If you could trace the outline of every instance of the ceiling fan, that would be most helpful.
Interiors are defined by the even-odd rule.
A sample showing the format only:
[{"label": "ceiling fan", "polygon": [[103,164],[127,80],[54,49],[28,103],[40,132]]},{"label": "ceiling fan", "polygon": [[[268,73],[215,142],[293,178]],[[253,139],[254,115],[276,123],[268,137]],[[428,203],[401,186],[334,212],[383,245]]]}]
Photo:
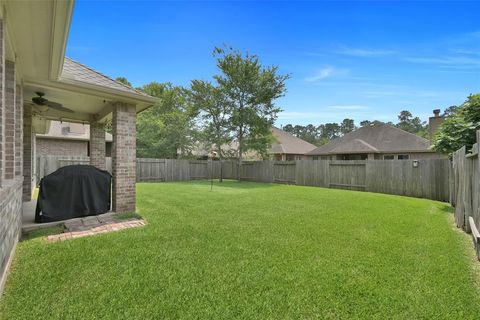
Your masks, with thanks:
[{"label": "ceiling fan", "polygon": [[62,106],[62,104],[56,102],[50,101],[43,97],[45,94],[42,92],[36,92],[37,96],[32,98],[33,103],[40,106],[46,106],[52,109],[59,111],[71,113],[74,113],[74,111],[65,107]]}]

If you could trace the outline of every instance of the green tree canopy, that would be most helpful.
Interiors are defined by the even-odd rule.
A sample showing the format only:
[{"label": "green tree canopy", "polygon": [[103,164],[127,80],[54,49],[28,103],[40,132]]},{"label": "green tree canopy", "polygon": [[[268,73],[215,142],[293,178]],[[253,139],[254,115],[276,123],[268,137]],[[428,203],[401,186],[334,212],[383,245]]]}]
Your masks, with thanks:
[{"label": "green tree canopy", "polygon": [[115,80],[132,88],[133,88],[132,84],[129,82],[127,78],[123,77],[117,77]]},{"label": "green tree canopy", "polygon": [[203,130],[199,136],[203,146],[209,151],[212,146],[218,153],[218,158],[223,159],[225,155],[222,146],[229,145],[233,140],[231,131],[232,131],[230,120],[231,116],[231,111],[230,104],[226,103],[222,92],[220,88],[213,86],[209,81],[193,80],[191,84],[190,97],[195,111],[198,115]]},{"label": "green tree canopy", "polygon": [[476,141],[476,131],[480,129],[480,94],[475,94],[469,96],[465,102],[459,107],[452,110],[446,117],[434,138],[433,149],[439,152],[451,155],[454,152],[464,146],[466,146],[468,152],[472,147],[472,146]]},{"label": "green tree canopy", "polygon": [[195,113],[188,101],[188,91],[181,87],[174,86],[168,83],[164,84],[155,82],[143,86],[142,90],[149,95],[160,98],[160,102],[156,105],[140,113],[137,119],[137,156],[141,157],[164,158],[169,158],[186,157],[190,154],[193,143],[196,138]]},{"label": "green tree canopy", "polygon": [[271,128],[281,109],[274,104],[275,100],[283,96],[286,91],[285,83],[289,75],[278,75],[278,66],[262,66],[257,55],[245,54],[231,48],[214,48],[214,54],[220,74],[213,76],[222,95],[223,100],[231,112],[230,123],[234,138],[238,144],[238,158],[241,162],[244,153],[251,149],[265,156],[273,139],[271,132]]},{"label": "green tree canopy", "polygon": [[402,110],[398,116],[399,121],[396,126],[401,129],[408,132],[415,134],[416,134],[424,130],[426,123],[421,121],[419,117],[413,117],[412,113],[411,112],[407,110]]}]

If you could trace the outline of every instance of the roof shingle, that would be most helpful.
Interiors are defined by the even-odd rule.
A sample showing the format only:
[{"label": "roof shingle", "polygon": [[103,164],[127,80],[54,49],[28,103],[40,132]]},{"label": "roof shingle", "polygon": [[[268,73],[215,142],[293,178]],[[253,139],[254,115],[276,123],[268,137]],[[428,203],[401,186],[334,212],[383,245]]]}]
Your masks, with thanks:
[{"label": "roof shingle", "polygon": [[275,127],[272,127],[272,132],[276,140],[277,141],[272,144],[271,151],[272,154],[300,154],[302,155],[310,151],[315,150],[316,146],[296,137],[289,133]]},{"label": "roof shingle", "polygon": [[386,153],[409,152],[432,152],[429,148],[431,144],[429,140],[423,138],[400,129],[386,124],[376,124],[369,126],[365,126],[332,141],[308,153],[308,155],[322,155],[360,153]]},{"label": "roof shingle", "polygon": [[129,93],[136,94],[149,97],[148,95],[142,92],[117,81],[89,67],[71,59],[67,57],[65,57],[61,78],[68,79],[85,83],[98,86],[104,87]]}]

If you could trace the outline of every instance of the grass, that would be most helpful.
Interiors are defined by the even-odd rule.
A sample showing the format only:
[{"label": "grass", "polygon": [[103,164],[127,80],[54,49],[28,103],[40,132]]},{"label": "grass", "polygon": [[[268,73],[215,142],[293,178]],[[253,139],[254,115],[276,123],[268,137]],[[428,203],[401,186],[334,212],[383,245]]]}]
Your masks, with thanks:
[{"label": "grass", "polygon": [[137,213],[133,212],[128,212],[130,213],[122,213],[114,214],[113,217],[114,220],[120,221],[132,219],[142,219],[142,216]]},{"label": "grass", "polygon": [[138,184],[138,212],[149,221],[147,226],[113,233],[48,244],[38,238],[20,242],[4,298],[0,303],[0,319],[318,319],[479,319],[480,301],[470,240],[454,228],[449,208],[445,204],[427,200],[376,194],[317,188],[227,181],[215,185],[212,193],[208,182],[150,184]]}]

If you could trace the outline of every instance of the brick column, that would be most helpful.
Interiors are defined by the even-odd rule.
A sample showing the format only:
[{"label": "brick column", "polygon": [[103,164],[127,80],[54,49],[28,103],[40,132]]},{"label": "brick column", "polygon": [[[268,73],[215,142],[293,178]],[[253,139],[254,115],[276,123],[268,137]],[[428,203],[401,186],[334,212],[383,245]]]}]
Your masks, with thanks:
[{"label": "brick column", "polygon": [[5,129],[4,123],[5,111],[5,36],[3,20],[0,20],[0,187],[2,186],[2,182],[4,174],[4,161]]},{"label": "brick column", "polygon": [[18,85],[16,86],[15,107],[15,177],[22,177],[23,167],[22,163],[23,153],[23,90],[22,86]]},{"label": "brick column", "polygon": [[89,145],[90,151],[90,165],[94,166],[105,171],[106,167],[106,153],[105,132],[103,124],[101,124],[95,121],[90,121],[90,141]]},{"label": "brick column", "polygon": [[23,174],[24,178],[23,183],[23,201],[31,201],[32,197],[33,185],[32,187],[33,181],[32,180],[34,159],[33,158],[33,145],[34,135],[32,127],[32,113],[30,105],[24,105],[23,126]]},{"label": "brick column", "polygon": [[135,190],[136,174],[136,109],[134,105],[116,102],[113,107],[113,116],[112,121],[113,135],[112,158],[113,180],[113,211],[118,213],[125,212],[134,212],[135,208],[136,194]]},{"label": "brick column", "polygon": [[5,91],[4,135],[4,180],[13,179],[15,175],[15,93],[16,89],[15,78],[15,63],[7,60],[5,63]]}]

